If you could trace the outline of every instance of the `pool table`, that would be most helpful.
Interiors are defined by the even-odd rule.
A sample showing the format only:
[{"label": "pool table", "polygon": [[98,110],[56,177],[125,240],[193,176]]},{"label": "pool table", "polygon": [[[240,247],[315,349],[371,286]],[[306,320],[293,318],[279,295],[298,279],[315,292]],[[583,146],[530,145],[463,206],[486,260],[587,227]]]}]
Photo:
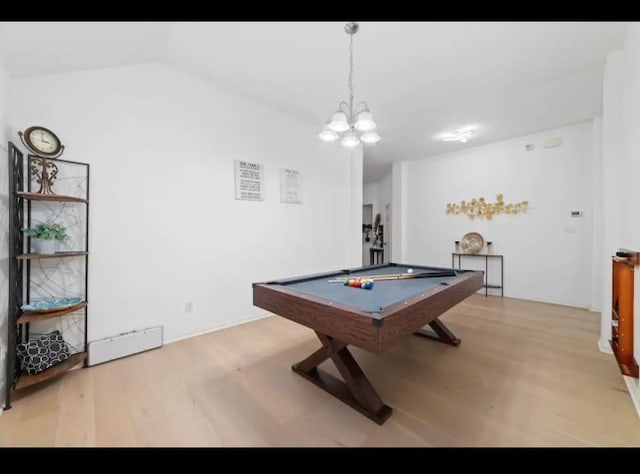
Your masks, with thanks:
[{"label": "pool table", "polygon": [[[348,349],[349,344],[375,354],[380,354],[406,337],[415,334],[456,346],[460,344],[460,340],[438,319],[440,315],[483,287],[483,272],[455,269],[391,263],[382,264],[253,284],[253,304],[281,316],[313,329],[323,346],[305,359],[293,365],[292,370],[323,389],[379,424],[385,423],[392,411],[381,399]],[[364,289],[347,286],[336,280],[365,276],[374,276],[373,289]],[[319,369],[318,365],[330,358],[335,365],[343,381]],[[387,280],[374,280],[380,277],[391,278]],[[427,324],[432,330],[423,330]]]}]

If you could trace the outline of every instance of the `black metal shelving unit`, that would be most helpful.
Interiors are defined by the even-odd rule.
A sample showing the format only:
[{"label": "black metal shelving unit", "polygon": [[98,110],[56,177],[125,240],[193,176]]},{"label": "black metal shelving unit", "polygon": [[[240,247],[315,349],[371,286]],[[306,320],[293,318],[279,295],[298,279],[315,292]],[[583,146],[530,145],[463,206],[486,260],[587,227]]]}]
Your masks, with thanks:
[{"label": "black metal shelving unit", "polygon": [[[9,180],[9,284],[8,307],[8,343],[7,352],[5,409],[10,409],[12,395],[14,391],[57,377],[81,363],[87,366],[88,304],[89,224],[89,175],[90,169],[88,163],[28,155],[25,161],[23,152],[10,141],[8,150]],[[83,311],[83,339],[82,348],[78,349],[66,360],[45,370],[37,375],[28,375],[22,372],[16,351],[17,345],[28,340],[32,324],[51,319],[68,317]],[[26,312],[20,308],[25,304],[31,303],[32,293],[32,272],[39,271],[31,266],[42,259],[70,259],[84,258],[84,281],[82,301],[73,307],[44,313]],[[45,255],[29,253],[30,239],[24,235],[23,229],[31,227],[32,213],[39,201],[55,207],[59,203],[70,203],[75,206],[84,206],[84,249]],[[43,187],[36,192],[32,192],[32,182],[40,167],[44,175],[46,165],[52,162],[57,173],[58,167],[73,165],[84,168],[86,180],[85,191],[87,195],[77,196],[54,194],[47,185],[47,192],[42,192]],[[45,179],[40,175],[35,178]]]}]

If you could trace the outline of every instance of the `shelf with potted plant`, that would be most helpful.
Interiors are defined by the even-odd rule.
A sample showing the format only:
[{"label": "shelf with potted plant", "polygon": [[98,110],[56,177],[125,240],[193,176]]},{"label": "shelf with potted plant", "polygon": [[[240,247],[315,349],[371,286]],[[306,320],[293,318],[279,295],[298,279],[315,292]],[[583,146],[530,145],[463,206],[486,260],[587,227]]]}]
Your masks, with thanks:
[{"label": "shelf with potted plant", "polygon": [[[88,285],[89,197],[89,163],[47,158],[31,155],[26,156],[10,141],[9,147],[9,313],[6,378],[5,409],[10,408],[13,391],[61,376],[69,370],[87,362]],[[50,350],[46,342],[37,342],[44,337],[59,338],[56,342],[61,348],[60,352],[47,352],[50,356],[48,363],[35,366],[27,351],[34,344],[40,344]],[[79,259],[71,259],[66,257],[84,257]]]},{"label": "shelf with potted plant", "polygon": [[87,251],[58,251],[59,245],[70,239],[64,226],[58,223],[41,223],[24,230],[25,234],[31,238],[31,242],[34,252],[18,255],[16,258],[24,260],[31,259],[53,258],[88,255]]}]

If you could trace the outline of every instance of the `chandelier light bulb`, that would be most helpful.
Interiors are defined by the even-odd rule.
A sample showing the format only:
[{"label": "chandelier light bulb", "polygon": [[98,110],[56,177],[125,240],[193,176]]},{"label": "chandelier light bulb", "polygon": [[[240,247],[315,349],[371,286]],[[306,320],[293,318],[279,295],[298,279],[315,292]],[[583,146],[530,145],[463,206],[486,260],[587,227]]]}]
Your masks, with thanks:
[{"label": "chandelier light bulb", "polygon": [[353,132],[348,132],[342,140],[341,143],[344,146],[348,148],[352,148],[357,146],[360,142],[360,141],[357,137]]},{"label": "chandelier light bulb", "polygon": [[354,126],[357,130],[364,132],[370,131],[375,129],[376,125],[373,119],[371,112],[367,110],[364,110],[358,114],[356,122]]},{"label": "chandelier light bulb", "polygon": [[336,140],[340,137],[339,136],[336,132],[330,129],[329,129],[328,125],[325,125],[319,136],[323,141],[331,142]]},{"label": "chandelier light bulb", "polygon": [[369,144],[373,144],[379,141],[380,140],[380,136],[375,132],[366,132],[360,138],[362,142]]},{"label": "chandelier light bulb", "polygon": [[347,116],[343,111],[338,111],[333,114],[331,121],[328,126],[330,130],[337,132],[343,132],[348,131],[350,127],[348,121]]}]

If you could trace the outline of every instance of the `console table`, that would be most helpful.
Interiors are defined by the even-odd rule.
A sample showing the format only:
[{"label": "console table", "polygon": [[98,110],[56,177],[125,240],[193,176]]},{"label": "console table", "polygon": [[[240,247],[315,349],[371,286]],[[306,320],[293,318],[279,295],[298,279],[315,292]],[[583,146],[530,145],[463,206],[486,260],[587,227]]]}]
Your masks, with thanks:
[{"label": "console table", "polygon": [[[454,252],[452,255],[452,268],[455,268],[455,257],[458,256],[458,269],[462,269],[461,261],[463,257],[478,258],[484,258],[485,262],[484,282],[485,294],[486,298],[488,295],[488,288],[500,289],[502,298],[504,295],[503,287],[504,283],[504,270],[503,255],[491,254],[484,254],[458,253]],[[499,284],[493,284],[489,283],[488,262],[491,258],[496,258],[500,259],[500,275]]]}]

